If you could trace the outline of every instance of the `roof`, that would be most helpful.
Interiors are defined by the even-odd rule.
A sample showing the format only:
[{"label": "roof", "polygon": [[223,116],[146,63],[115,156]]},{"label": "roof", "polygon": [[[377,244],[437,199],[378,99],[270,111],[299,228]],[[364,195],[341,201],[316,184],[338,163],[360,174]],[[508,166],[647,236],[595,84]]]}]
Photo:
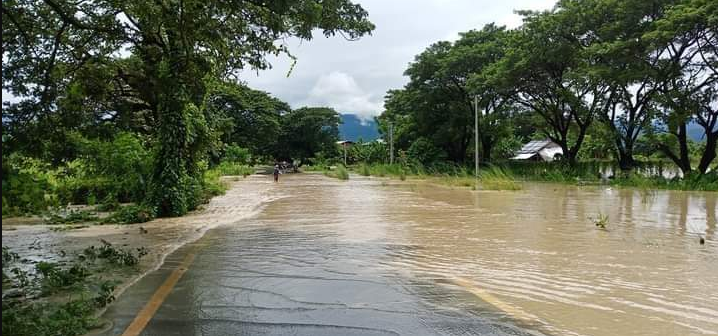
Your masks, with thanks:
[{"label": "roof", "polygon": [[517,153],[517,157],[522,154],[531,154],[533,155],[537,153],[544,148],[552,144],[552,141],[548,140],[533,140],[523,146]]},{"label": "roof", "polygon": [[518,154],[514,157],[511,159],[520,160],[529,159],[535,155],[535,153],[527,153],[523,154]]},{"label": "roof", "polygon": [[336,144],[341,145],[351,145],[355,142],[353,142],[349,140],[344,140],[340,141],[337,141]]}]

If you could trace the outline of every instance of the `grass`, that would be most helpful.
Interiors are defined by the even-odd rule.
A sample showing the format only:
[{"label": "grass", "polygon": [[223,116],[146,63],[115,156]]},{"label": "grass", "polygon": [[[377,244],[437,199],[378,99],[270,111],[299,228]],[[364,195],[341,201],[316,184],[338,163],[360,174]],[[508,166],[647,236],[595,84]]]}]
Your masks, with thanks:
[{"label": "grass", "polygon": [[579,185],[609,185],[619,187],[637,188],[643,190],[665,189],[676,190],[718,191],[718,171],[702,175],[692,174],[684,178],[677,178],[669,179],[662,177],[652,177],[643,175],[649,171],[661,171],[669,167],[660,162],[643,162],[632,174],[619,174],[614,178],[605,180],[601,178],[598,172],[609,167],[615,171],[620,170],[610,162],[579,162],[573,168],[559,162],[524,162],[508,161],[500,164],[482,168],[479,175],[479,182],[478,186],[472,169],[462,166],[449,163],[443,163],[428,167],[418,165],[382,164],[361,163],[350,168],[355,172],[364,176],[388,177],[403,180],[411,178],[427,179],[450,186],[469,187],[473,189],[480,188],[486,190],[518,190],[522,188],[521,181],[549,182]]},{"label": "grass", "polygon": [[253,167],[248,166],[235,163],[227,162],[223,162],[218,165],[212,169],[218,172],[222,176],[247,176],[253,174],[255,171]]},{"label": "grass", "polygon": [[595,226],[602,229],[606,229],[607,226],[609,222],[609,218],[608,215],[605,215],[601,213],[599,213],[595,219],[592,219]]},{"label": "grass", "polygon": [[349,178],[349,173],[347,169],[343,165],[339,165],[334,169],[329,169],[324,171],[324,175],[342,180],[348,180]]},{"label": "grass", "polygon": [[482,188],[486,190],[518,190],[523,189],[521,185],[511,173],[507,170],[497,166],[491,166],[486,169],[480,171],[479,176]]}]

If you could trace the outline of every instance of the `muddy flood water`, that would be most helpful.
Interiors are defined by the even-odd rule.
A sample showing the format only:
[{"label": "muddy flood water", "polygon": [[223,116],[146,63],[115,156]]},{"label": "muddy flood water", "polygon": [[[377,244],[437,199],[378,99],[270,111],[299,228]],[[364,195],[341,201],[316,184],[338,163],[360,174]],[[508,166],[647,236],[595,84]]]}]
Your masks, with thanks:
[{"label": "muddy flood water", "polygon": [[[335,326],[334,334],[424,334],[424,330],[405,327],[413,323],[429,327],[437,334],[481,334],[485,324],[475,324],[471,321],[488,321],[494,331],[516,334],[500,325],[515,325],[536,335],[718,335],[718,238],[716,234],[716,193],[662,191],[646,192],[630,189],[526,183],[521,191],[474,191],[411,181],[403,182],[353,176],[345,182],[314,174],[283,176],[279,184],[269,183],[269,176],[246,179],[247,185],[262,186],[272,197],[255,216],[210,230],[193,248],[199,250],[193,265],[157,314],[157,321],[205,319],[206,324],[190,323],[207,334],[224,334],[235,328],[228,321],[242,322],[245,331],[265,332],[267,325],[299,323],[305,327]],[[130,298],[143,290],[140,282],[107,311],[106,318],[132,317]],[[606,229],[597,228],[591,220],[601,214],[609,216]],[[158,323],[154,330],[160,333],[173,324]],[[705,237],[705,245],[699,244],[699,236]],[[153,334],[151,322],[146,334]]]}]

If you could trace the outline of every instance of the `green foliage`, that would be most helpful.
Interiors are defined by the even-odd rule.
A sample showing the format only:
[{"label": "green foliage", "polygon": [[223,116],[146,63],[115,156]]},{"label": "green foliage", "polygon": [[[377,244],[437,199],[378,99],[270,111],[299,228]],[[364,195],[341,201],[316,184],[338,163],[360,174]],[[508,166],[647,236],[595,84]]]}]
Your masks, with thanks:
[{"label": "green foliage", "polygon": [[220,164],[213,168],[213,170],[217,170],[222,176],[245,176],[245,177],[254,173],[254,168],[241,164],[234,163],[230,162],[221,162]]},{"label": "green foliage", "polygon": [[51,294],[56,291],[69,288],[69,287],[82,282],[90,275],[88,269],[81,265],[77,264],[67,269],[61,269],[56,263],[44,262],[39,262],[36,266],[37,273],[41,275],[41,280],[44,294],[47,295]]},{"label": "green foliage", "polygon": [[144,223],[156,218],[156,210],[151,206],[143,204],[138,205],[132,205],[122,206],[108,217],[104,219],[104,223],[123,224]]},{"label": "green foliage", "polygon": [[[109,243],[103,241],[103,245],[99,248],[90,247],[78,254],[70,263],[71,267],[64,267],[60,264],[42,261],[36,264],[34,276],[17,268],[13,268],[13,276],[5,280],[24,294],[19,298],[3,297],[2,335],[81,335],[99,326],[95,316],[96,310],[105,306],[114,300],[115,282],[101,277],[108,267],[120,268],[136,266],[141,258],[148,253],[145,248],[139,248],[136,253],[112,247]],[[49,297],[38,300],[36,294],[38,290],[40,295]],[[14,254],[3,248],[3,255]]]},{"label": "green foliage", "polygon": [[236,145],[228,145],[225,149],[224,155],[222,159],[223,162],[227,162],[235,164],[246,165],[250,163],[251,157],[250,151],[246,148],[243,148]]},{"label": "green foliage", "polygon": [[70,224],[86,222],[93,222],[99,219],[95,213],[91,211],[85,210],[71,210],[63,214],[63,213],[52,212],[51,216],[44,221],[49,224]]},{"label": "green foliage", "polygon": [[348,180],[349,178],[349,173],[347,169],[343,165],[339,165],[334,169],[328,169],[324,171],[325,176],[336,178],[342,180]]},{"label": "green foliage", "polygon": [[349,161],[352,162],[377,163],[383,163],[388,161],[388,156],[389,148],[385,143],[374,141],[372,142],[359,142],[350,147],[348,151]]},{"label": "green foliage", "polygon": [[136,134],[125,132],[121,132],[109,141],[87,139],[78,134],[74,135],[80,154],[79,158],[69,164],[67,168],[68,179],[61,187],[67,195],[62,198],[78,204],[85,203],[90,196],[96,199],[103,199],[111,195],[121,201],[130,201],[144,198],[148,185],[152,162],[152,154],[143,144],[142,139]]},{"label": "green foliage", "polygon": [[363,176],[370,176],[371,174],[370,168],[369,167],[366,163],[362,163],[360,166],[359,170],[359,174]]},{"label": "green foliage", "polygon": [[431,165],[439,161],[445,160],[446,154],[425,138],[417,138],[411,145],[407,151],[407,157],[410,162],[417,163],[426,166]]},{"label": "green foliage", "polygon": [[102,244],[99,248],[95,248],[95,246],[90,246],[83,251],[81,256],[83,260],[87,260],[94,261],[99,259],[103,260],[111,265],[118,266],[135,266],[139,263],[140,259],[149,253],[146,248],[137,248],[137,254],[129,250],[121,249],[113,247],[109,242],[102,240]]},{"label": "green foliage", "polygon": [[326,156],[335,156],[339,153],[336,144],[338,140],[338,126],[341,120],[338,113],[333,109],[325,107],[304,107],[293,111],[286,115],[282,119],[282,132],[279,144],[277,142],[276,157],[280,159],[298,159],[301,166],[307,159],[315,157],[315,154],[321,152]]},{"label": "green foliage", "polygon": [[151,154],[144,147],[138,136],[128,133],[121,133],[109,141],[87,139],[77,134],[73,136],[73,142],[78,149],[78,158],[56,167],[37,159],[22,156],[17,152],[3,159],[3,216],[28,213],[39,213],[44,211],[50,206],[72,203],[78,204],[95,203],[97,199],[118,198],[124,201],[134,201],[144,198],[151,162]]},{"label": "green foliage", "polygon": [[[250,2],[239,5],[220,1],[151,2],[132,0],[120,2],[57,3],[53,1],[10,2],[3,5],[3,16],[8,24],[3,25],[3,50],[7,53],[3,69],[3,87],[18,99],[3,107],[3,150],[26,151],[30,155],[50,159],[54,165],[74,161],[78,150],[67,140],[75,130],[88,138],[110,138],[121,130],[147,135],[154,148],[149,171],[116,164],[109,165],[117,174],[103,168],[94,170],[94,161],[80,154],[80,168],[87,168],[88,174],[70,174],[73,178],[59,191],[62,197],[77,203],[101,199],[111,192],[120,200],[144,201],[156,207],[158,215],[181,215],[194,208],[205,199],[203,189],[204,168],[200,164],[211,155],[214,161],[221,152],[221,135],[228,135],[229,140],[251,149],[255,148],[241,142],[255,132],[258,139],[250,139],[252,144],[279,150],[277,144],[258,137],[276,135],[277,116],[287,105],[258,92],[230,84],[231,75],[246,67],[261,69],[269,67],[265,55],[290,54],[287,45],[276,42],[278,38],[293,37],[309,41],[318,30],[327,37],[337,34],[356,39],[372,31],[374,27],[363,8],[347,0],[270,2]],[[16,200],[21,197],[35,200],[43,188],[23,180],[17,195],[4,196],[3,213],[35,211],[46,207],[41,201]],[[311,158],[316,145],[294,143],[289,154]],[[107,159],[126,161],[133,151],[116,150]],[[320,122],[320,134],[333,124]]]},{"label": "green foliage", "polygon": [[96,303],[88,299],[77,299],[62,304],[40,303],[21,304],[17,303],[6,303],[3,299],[2,330],[2,335],[33,335],[42,336],[61,335],[66,336],[81,335],[98,326],[98,322],[92,315],[96,308]]},{"label": "green foliage", "polygon": [[56,195],[52,194],[52,188],[56,181],[56,173],[50,169],[49,165],[44,163],[39,160],[25,157],[15,154],[3,158],[2,167],[2,216],[20,215],[28,213],[36,213],[46,210],[48,206],[56,205],[58,202]]}]

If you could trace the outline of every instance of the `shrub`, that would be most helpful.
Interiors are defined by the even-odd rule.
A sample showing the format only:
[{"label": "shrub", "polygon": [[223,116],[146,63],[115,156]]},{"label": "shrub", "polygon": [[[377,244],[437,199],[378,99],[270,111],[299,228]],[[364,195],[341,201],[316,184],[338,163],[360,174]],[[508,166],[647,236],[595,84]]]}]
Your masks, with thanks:
[{"label": "shrub", "polygon": [[446,153],[442,150],[434,145],[430,140],[420,137],[414,141],[406,152],[406,156],[409,162],[419,163],[423,165],[429,165],[438,161],[443,161],[446,157]]},{"label": "shrub", "polygon": [[88,222],[97,221],[98,217],[93,212],[85,210],[71,210],[65,214],[52,213],[46,221],[49,224],[70,224],[84,222]]},{"label": "shrub", "polygon": [[156,215],[156,210],[150,206],[142,204],[138,205],[130,205],[122,207],[107,218],[105,219],[105,223],[122,224],[143,223],[154,219]]},{"label": "shrub", "polygon": [[332,170],[325,170],[325,175],[331,177],[336,178],[342,180],[347,180],[349,179],[349,175],[348,171],[343,165],[339,165],[336,169]]},{"label": "shrub", "polygon": [[370,176],[371,174],[370,170],[367,164],[362,164],[359,169],[360,175],[365,176]]},{"label": "shrub", "polygon": [[254,173],[254,169],[248,166],[240,164],[229,162],[222,162],[213,169],[219,171],[222,176],[246,176],[250,175]]},{"label": "shrub", "polygon": [[57,195],[53,193],[53,186],[56,180],[56,175],[49,165],[37,159],[29,158],[15,153],[7,157],[3,157],[2,168],[2,216],[20,215],[30,213],[38,213],[45,210],[50,206],[58,205]]},{"label": "shrub", "polygon": [[222,160],[224,162],[236,163],[238,164],[245,165],[249,164],[251,159],[251,155],[249,149],[243,148],[234,144],[226,146]]}]

